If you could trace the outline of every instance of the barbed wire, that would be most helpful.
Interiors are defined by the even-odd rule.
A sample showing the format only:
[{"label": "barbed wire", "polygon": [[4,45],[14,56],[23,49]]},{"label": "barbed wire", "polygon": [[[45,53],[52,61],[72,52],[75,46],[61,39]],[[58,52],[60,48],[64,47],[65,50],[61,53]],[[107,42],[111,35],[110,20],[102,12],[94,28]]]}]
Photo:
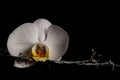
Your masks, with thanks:
[{"label": "barbed wire", "polygon": [[[112,66],[112,71],[116,70],[115,69],[115,67],[120,67],[120,64],[115,64],[111,59],[108,61],[102,62],[101,63],[99,59],[97,60],[94,58],[96,55],[99,56],[103,56],[99,54],[99,55],[97,53],[95,50],[95,49],[92,48],[91,50],[92,52],[92,56],[91,54],[90,59],[78,61],[68,61],[64,60],[58,61],[54,61],[55,63],[60,64],[74,64],[79,65],[92,66],[96,66],[97,69],[99,66],[108,66],[106,65],[111,66]],[[8,52],[8,51],[4,49],[0,49],[0,52]],[[9,55],[0,54],[1,57],[1,55],[4,56],[11,56],[11,57],[13,56]]]},{"label": "barbed wire", "polygon": [[[55,61],[55,63],[62,64],[75,64],[79,65],[92,66],[96,66],[97,69],[99,65],[100,66],[104,66],[108,65],[112,66],[112,71],[116,70],[115,69],[115,67],[120,67],[120,64],[116,64],[110,59],[109,61],[103,62],[97,62],[101,60],[98,60],[94,59],[94,57],[97,53],[92,47],[92,53],[93,53],[90,57],[90,59],[79,61],[63,61],[65,60],[59,61]],[[97,56],[101,56],[103,55],[99,55]]]}]

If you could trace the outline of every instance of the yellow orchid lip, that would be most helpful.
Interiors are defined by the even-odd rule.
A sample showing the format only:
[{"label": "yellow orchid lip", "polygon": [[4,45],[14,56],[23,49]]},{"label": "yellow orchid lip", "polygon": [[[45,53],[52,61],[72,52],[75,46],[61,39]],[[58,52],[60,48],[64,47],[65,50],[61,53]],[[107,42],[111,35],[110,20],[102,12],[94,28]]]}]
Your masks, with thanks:
[{"label": "yellow orchid lip", "polygon": [[47,60],[48,60],[49,54],[49,50],[47,46],[43,44],[37,44],[33,46],[32,51],[32,58],[36,61],[43,61],[43,62]]}]

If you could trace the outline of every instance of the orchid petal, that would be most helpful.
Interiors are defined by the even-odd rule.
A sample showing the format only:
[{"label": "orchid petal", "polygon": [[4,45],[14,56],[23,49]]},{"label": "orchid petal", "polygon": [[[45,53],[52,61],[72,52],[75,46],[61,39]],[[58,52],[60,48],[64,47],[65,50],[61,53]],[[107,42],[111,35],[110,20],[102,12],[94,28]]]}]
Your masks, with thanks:
[{"label": "orchid petal", "polygon": [[14,67],[21,68],[26,68],[31,66],[36,63],[33,61],[27,61],[19,60],[15,60],[14,63]]},{"label": "orchid petal", "polygon": [[44,19],[39,19],[34,22],[34,23],[38,28],[38,38],[40,42],[44,42],[44,41],[46,38],[47,34],[47,30],[48,28],[51,24],[48,20]]},{"label": "orchid petal", "polygon": [[8,39],[7,46],[9,51],[12,56],[17,56],[17,58],[20,54],[21,53],[25,53],[23,52],[31,48],[34,44],[38,42],[38,34],[37,27],[31,23],[26,23],[22,25],[15,29],[10,35]]},{"label": "orchid petal", "polygon": [[54,61],[55,60],[59,60],[61,56],[62,57],[64,55],[68,47],[69,37],[67,33],[61,28],[55,25],[51,25],[48,29],[47,40],[46,38],[45,44],[48,46],[49,50],[49,60]]}]

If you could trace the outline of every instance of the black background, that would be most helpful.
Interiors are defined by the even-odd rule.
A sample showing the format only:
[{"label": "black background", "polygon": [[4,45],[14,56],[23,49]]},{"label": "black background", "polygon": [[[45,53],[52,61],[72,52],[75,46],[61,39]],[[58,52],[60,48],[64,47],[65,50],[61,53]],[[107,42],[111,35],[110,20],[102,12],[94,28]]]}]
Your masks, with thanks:
[{"label": "black background", "polygon": [[[92,54],[91,49],[94,48],[98,53],[102,55],[101,59],[104,61],[109,61],[111,58],[115,63],[119,63],[120,59],[119,50],[119,23],[119,19],[117,5],[115,6],[111,4],[105,3],[107,4],[97,4],[99,3],[94,4],[84,3],[85,4],[79,3],[75,4],[73,3],[69,4],[69,3],[60,2],[54,3],[52,4],[48,2],[43,3],[43,2],[28,4],[30,3],[25,3],[23,4],[18,2],[18,3],[1,6],[0,19],[1,26],[0,27],[0,48],[5,49],[7,49],[6,45],[9,34],[16,28],[20,25],[27,22],[32,22],[36,20],[36,19],[43,18],[47,19],[52,23],[57,25],[61,27],[67,32],[68,32],[70,38],[69,47],[67,53],[64,55],[62,60],[68,60],[73,61],[80,60],[89,59]],[[92,72],[101,71],[101,72],[108,71],[112,71],[110,66],[106,66],[101,68],[97,70],[93,67],[84,66],[70,65],[65,65],[58,64],[51,62],[48,61],[44,63],[40,62],[29,68],[25,69],[18,69],[13,67],[13,64],[14,58],[10,57],[0,56],[0,64],[1,62],[0,69],[1,71],[10,72],[36,72],[41,73],[41,71],[51,71],[49,72],[56,71],[75,71],[84,72],[88,71]],[[0,52],[3,54],[10,54],[8,53],[4,53]]]}]

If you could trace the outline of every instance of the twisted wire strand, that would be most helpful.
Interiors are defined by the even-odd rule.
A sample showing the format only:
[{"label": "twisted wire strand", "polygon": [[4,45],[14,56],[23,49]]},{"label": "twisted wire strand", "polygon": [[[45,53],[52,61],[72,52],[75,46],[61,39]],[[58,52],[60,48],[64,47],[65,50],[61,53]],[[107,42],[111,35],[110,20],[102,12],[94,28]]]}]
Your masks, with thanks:
[{"label": "twisted wire strand", "polygon": [[[103,62],[97,62],[101,60],[98,60],[94,59],[94,55],[95,57],[97,53],[92,47],[92,50],[91,50],[93,54],[90,56],[90,59],[79,61],[68,61],[64,60],[58,61],[54,61],[55,63],[62,64],[72,64],[81,65],[92,66],[96,66],[96,68],[99,66],[104,66],[109,65],[107,66],[112,66],[112,70],[114,71],[116,66],[117,67],[120,67],[120,64],[116,64],[110,59],[109,61]],[[9,52],[5,49],[0,49],[0,52],[5,53]],[[14,56],[3,54],[0,53],[0,56],[8,56],[12,57]],[[100,56],[102,55],[97,55]]]}]

